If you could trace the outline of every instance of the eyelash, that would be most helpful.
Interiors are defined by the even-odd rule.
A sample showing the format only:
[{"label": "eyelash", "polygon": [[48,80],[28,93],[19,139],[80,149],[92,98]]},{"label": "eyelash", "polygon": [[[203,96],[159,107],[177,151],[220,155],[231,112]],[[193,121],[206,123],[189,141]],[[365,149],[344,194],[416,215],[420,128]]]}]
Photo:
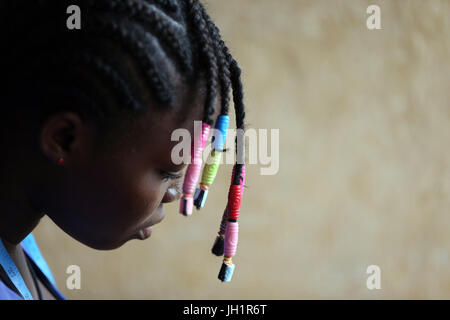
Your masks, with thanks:
[{"label": "eyelash", "polygon": [[180,174],[174,174],[161,170],[160,173],[160,175],[163,181],[166,182],[170,180],[175,180],[180,178],[183,176]]}]

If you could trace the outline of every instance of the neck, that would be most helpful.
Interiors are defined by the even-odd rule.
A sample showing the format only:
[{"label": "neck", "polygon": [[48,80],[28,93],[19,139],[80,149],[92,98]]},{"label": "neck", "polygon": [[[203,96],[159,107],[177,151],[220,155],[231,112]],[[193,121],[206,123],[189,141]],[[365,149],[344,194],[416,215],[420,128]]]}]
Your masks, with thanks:
[{"label": "neck", "polygon": [[13,245],[17,246],[37,225],[44,214],[34,210],[28,199],[26,193],[18,179],[9,179],[4,176],[1,179],[3,186],[0,187],[0,238],[4,242],[6,242],[5,247],[8,246],[10,250]]}]

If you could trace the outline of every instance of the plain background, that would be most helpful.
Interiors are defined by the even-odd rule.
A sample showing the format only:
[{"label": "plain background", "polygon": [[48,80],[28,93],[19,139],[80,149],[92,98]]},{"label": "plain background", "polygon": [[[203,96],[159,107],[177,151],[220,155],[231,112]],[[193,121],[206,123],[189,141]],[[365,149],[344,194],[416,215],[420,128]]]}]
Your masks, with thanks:
[{"label": "plain background", "polygon": [[[260,176],[260,165],[249,166],[246,191],[240,218],[241,229],[234,277],[231,283],[222,283],[216,278],[222,261],[210,253],[227,196],[231,166],[223,166],[204,209],[187,219],[177,213],[178,203],[166,207],[166,219],[155,228],[152,238],[144,242],[132,241],[117,250],[106,252],[93,250],[71,239],[45,217],[34,233],[63,293],[70,299],[300,299],[450,298],[450,167],[450,91],[450,51],[449,0],[428,0],[367,1],[363,0],[208,0],[207,7],[244,72],[248,128],[280,130],[280,167],[277,175]],[[381,6],[382,30],[369,31],[366,26],[366,9],[371,3]],[[366,268],[373,263],[381,268],[381,290],[368,290]],[[67,267],[73,264],[81,268],[81,290],[66,289]]]}]

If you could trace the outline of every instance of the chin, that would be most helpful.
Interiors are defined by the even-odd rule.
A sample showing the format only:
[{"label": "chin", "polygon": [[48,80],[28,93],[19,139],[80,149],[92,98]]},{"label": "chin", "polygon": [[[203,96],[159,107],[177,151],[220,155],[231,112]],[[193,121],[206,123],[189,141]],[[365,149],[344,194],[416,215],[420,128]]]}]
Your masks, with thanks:
[{"label": "chin", "polygon": [[79,237],[70,235],[75,239],[85,245],[93,249],[98,250],[107,251],[117,249],[124,245],[127,242],[133,239],[133,235],[124,236],[124,235],[113,237],[91,238]]}]

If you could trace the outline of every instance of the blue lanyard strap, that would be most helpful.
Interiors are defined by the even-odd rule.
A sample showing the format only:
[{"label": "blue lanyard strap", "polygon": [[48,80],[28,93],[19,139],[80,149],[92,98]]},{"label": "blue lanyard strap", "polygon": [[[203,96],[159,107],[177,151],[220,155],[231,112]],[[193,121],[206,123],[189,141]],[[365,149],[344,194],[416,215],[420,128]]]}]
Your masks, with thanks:
[{"label": "blue lanyard strap", "polygon": [[16,288],[25,300],[34,300],[24,281],[19,271],[6,250],[0,238],[0,263],[1,265]]},{"label": "blue lanyard strap", "polygon": [[56,282],[55,281],[48,265],[42,255],[32,233],[30,233],[22,242],[22,247],[35,263],[42,272],[53,285],[56,286]]}]

